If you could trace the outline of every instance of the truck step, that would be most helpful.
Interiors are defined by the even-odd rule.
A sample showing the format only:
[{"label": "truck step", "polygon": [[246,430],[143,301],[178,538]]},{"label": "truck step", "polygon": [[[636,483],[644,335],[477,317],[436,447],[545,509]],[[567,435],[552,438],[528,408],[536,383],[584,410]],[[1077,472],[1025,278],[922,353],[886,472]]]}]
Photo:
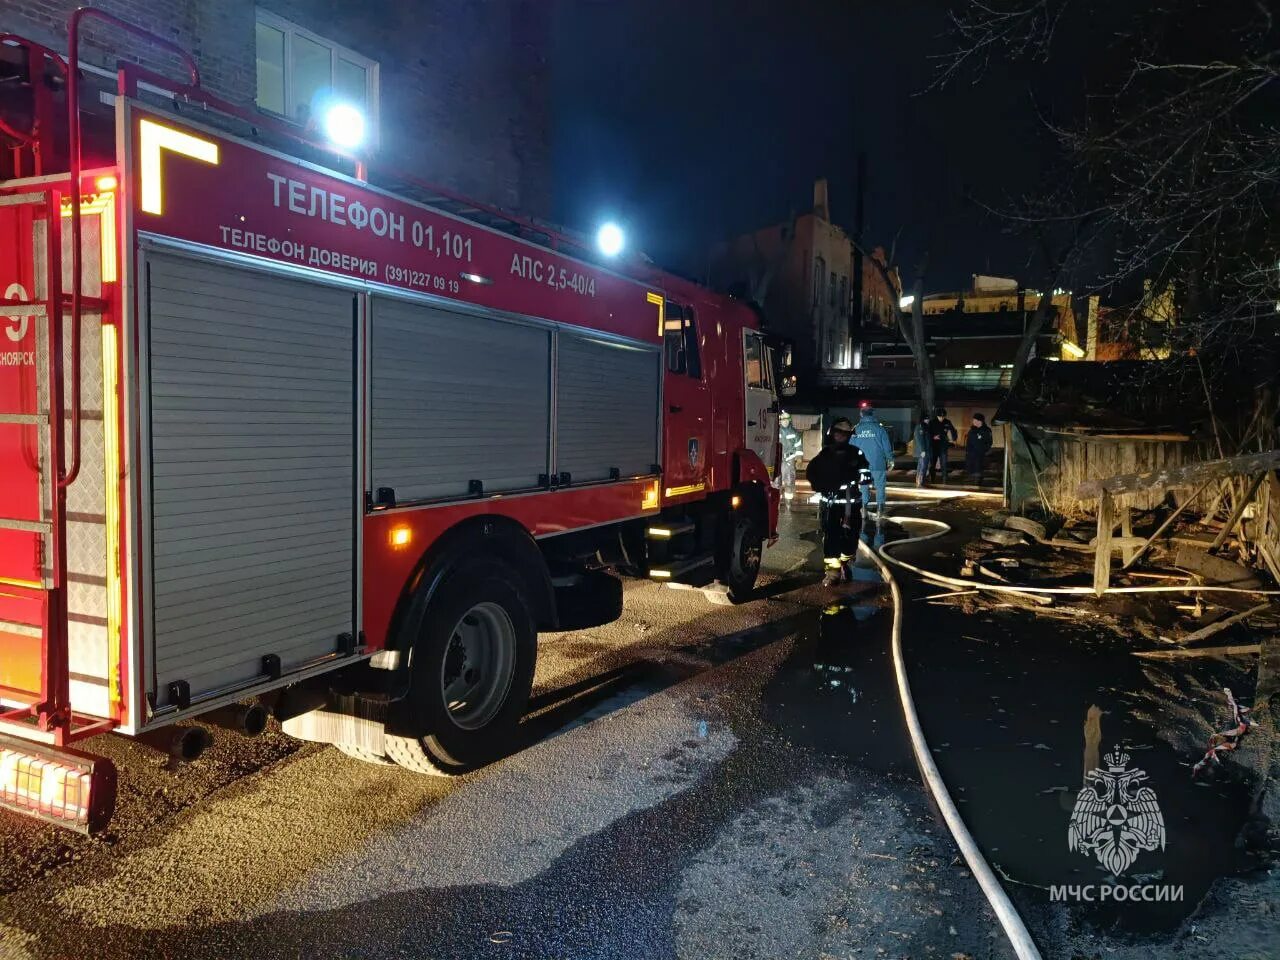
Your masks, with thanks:
[{"label": "truck step", "polygon": [[676,521],[678,522],[650,524],[646,529],[646,538],[652,541],[669,541],[686,534],[693,533],[696,528],[692,521]]},{"label": "truck step", "polygon": [[677,581],[713,563],[714,557],[710,552],[689,557],[678,559],[668,564],[650,567],[649,574],[651,579],[663,581]]}]

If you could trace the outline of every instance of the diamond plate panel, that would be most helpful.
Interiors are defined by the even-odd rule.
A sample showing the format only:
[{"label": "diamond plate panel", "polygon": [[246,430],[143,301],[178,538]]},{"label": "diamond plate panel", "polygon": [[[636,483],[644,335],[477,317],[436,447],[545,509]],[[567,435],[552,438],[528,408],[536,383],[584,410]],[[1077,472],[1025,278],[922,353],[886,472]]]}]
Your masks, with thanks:
[{"label": "diamond plate panel", "polygon": [[98,582],[88,582],[78,579],[72,579],[68,585],[68,605],[70,613],[100,618],[106,618],[106,589],[105,584]]},{"label": "diamond plate panel", "polygon": [[105,680],[107,674],[106,637],[106,626],[72,619],[69,624],[68,647],[70,668],[71,672]]},{"label": "diamond plate panel", "polygon": [[[67,543],[68,573],[105,579],[105,524],[67,520]],[[99,614],[105,616],[105,609]],[[82,611],[96,613],[99,611]]]}]

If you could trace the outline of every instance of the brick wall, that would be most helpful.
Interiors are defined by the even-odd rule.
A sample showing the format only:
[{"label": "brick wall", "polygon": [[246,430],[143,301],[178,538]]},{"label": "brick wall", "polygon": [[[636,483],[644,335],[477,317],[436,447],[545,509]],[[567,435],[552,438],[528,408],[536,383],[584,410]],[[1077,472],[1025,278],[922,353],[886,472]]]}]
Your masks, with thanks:
[{"label": "brick wall", "polygon": [[[550,213],[549,129],[545,53],[550,43],[546,33],[548,0],[493,0],[481,4],[459,0],[424,0],[403,4],[341,0],[263,0],[261,7],[380,63],[380,158],[418,176],[491,203],[537,215]],[[256,88],[254,0],[97,0],[95,5],[171,39],[196,55],[207,88],[231,100],[252,105]],[[66,49],[66,18],[83,0],[5,0],[1,30],[26,35],[59,51]],[[123,57],[170,74],[177,65],[115,30],[88,22],[82,32],[82,58],[107,68]]]}]

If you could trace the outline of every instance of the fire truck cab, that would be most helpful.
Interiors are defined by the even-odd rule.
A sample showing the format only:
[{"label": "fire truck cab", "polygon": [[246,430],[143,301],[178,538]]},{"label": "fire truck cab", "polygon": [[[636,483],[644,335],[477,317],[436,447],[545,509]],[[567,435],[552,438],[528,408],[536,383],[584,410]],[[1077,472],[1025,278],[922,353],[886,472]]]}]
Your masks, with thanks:
[{"label": "fire truck cab", "polygon": [[[777,518],[777,395],[772,354],[753,308],[635,260],[605,263],[578,240],[299,138],[202,90],[194,62],[184,82],[121,63],[115,91],[78,91],[74,25],[69,59],[13,37],[0,50],[29,64],[30,111],[0,119],[10,149],[0,179],[0,799],[2,805],[85,831],[100,827],[112,811],[114,770],[70,745],[112,731],[195,753],[188,720],[252,733],[271,711],[294,736],[334,743],[352,755],[430,773],[470,771],[513,750],[532,684],[538,633],[601,624],[621,614],[623,576],[721,586],[735,601],[749,595]],[[66,134],[51,128],[49,97],[68,114]]]}]

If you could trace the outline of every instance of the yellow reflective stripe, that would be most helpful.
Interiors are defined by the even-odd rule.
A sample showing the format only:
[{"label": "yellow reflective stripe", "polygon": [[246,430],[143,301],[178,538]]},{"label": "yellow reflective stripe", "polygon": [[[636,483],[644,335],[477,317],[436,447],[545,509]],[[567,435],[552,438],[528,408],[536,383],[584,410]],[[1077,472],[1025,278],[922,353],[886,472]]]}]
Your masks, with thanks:
[{"label": "yellow reflective stripe", "polygon": [[705,482],[698,482],[700,483],[666,489],[665,496],[670,497],[676,497],[705,490]]}]

